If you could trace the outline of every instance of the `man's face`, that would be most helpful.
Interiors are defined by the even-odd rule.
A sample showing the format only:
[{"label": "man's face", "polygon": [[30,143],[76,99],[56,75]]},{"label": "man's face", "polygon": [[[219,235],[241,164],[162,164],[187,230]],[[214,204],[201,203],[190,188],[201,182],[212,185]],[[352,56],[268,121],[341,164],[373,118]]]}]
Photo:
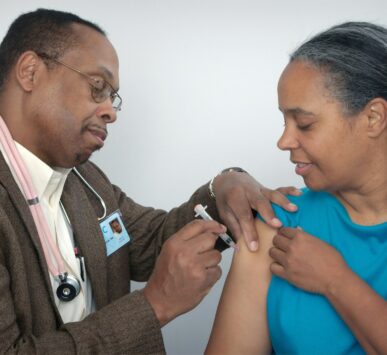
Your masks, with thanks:
[{"label": "man's face", "polygon": [[[35,88],[31,102],[28,119],[24,120],[25,127],[22,128],[28,133],[26,147],[49,165],[53,166],[70,168],[86,161],[94,151],[103,147],[107,132],[107,124],[114,122],[116,118],[116,113],[109,98],[102,102],[98,103],[93,99],[91,81],[86,77],[62,65],[54,63],[55,67],[48,69],[40,86]],[[110,83],[116,91],[119,85],[118,72],[118,59],[114,49],[106,37],[92,29],[79,25],[73,25],[80,38],[80,45],[66,52],[59,60],[64,63],[96,79],[102,79]]]},{"label": "man's face", "polygon": [[113,220],[110,224],[113,231],[113,232],[117,233],[121,233],[122,231],[121,225],[120,224],[117,220]]}]

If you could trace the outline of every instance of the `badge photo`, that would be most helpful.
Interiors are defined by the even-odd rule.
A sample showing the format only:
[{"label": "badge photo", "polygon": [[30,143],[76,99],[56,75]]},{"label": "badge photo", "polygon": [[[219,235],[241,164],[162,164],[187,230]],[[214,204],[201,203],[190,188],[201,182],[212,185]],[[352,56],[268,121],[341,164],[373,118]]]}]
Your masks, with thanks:
[{"label": "badge photo", "polygon": [[121,212],[118,210],[109,215],[105,220],[99,223],[104,237],[106,247],[107,257],[113,253],[129,242],[131,238],[127,232],[121,218]]}]

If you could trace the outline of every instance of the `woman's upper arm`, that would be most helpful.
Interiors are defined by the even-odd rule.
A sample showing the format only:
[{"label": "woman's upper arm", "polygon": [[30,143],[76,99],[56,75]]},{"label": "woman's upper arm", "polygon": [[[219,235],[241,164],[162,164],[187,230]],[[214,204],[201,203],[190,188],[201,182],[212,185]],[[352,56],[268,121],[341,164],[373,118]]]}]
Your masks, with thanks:
[{"label": "woman's upper arm", "polygon": [[207,354],[267,353],[271,352],[271,347],[267,325],[266,310],[266,297],[271,278],[270,269],[271,259],[268,254],[276,230],[257,219],[256,226],[260,239],[260,249],[256,252],[249,252],[243,240],[238,243],[239,250],[234,253],[233,260],[222,294],[209,342],[206,350]]}]

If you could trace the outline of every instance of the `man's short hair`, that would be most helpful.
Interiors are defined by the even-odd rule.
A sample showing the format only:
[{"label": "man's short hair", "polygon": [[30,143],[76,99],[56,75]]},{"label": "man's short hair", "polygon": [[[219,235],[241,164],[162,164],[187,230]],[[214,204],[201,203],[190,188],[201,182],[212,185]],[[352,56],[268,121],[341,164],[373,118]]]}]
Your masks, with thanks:
[{"label": "man's short hair", "polygon": [[38,9],[38,10],[20,15],[12,24],[0,45],[0,91],[3,89],[8,75],[11,69],[17,61],[21,54],[29,50],[39,53],[43,53],[47,55],[51,58],[57,59],[63,55],[66,50],[77,45],[77,37],[72,28],[71,24],[80,24],[88,27],[106,36],[106,33],[97,25],[81,18],[71,13],[46,9]]}]

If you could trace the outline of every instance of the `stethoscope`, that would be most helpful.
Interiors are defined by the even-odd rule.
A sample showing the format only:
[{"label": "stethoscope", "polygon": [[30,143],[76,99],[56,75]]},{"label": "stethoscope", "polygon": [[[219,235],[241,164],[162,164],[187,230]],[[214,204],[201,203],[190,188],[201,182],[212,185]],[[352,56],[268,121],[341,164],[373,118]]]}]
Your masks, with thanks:
[{"label": "stethoscope", "polygon": [[[98,222],[99,221],[102,220],[106,217],[107,211],[106,205],[103,199],[102,198],[96,191],[87,181],[80,173],[75,167],[71,169],[75,172],[75,173],[85,185],[95,196],[99,201],[100,202],[103,209],[103,212],[101,217],[97,217]],[[70,223],[68,217],[65,211],[64,210],[66,218],[70,225]]]},{"label": "stethoscope", "polygon": [[[80,293],[81,285],[80,281],[74,276],[69,274],[65,269],[63,259],[57,246],[53,239],[41,205],[28,172],[12,138],[7,126],[0,115],[0,141],[6,153],[12,168],[17,177],[21,187],[26,197],[28,205],[35,223],[48,267],[49,271],[59,282],[56,292],[58,299],[65,302],[71,301]],[[104,219],[107,213],[106,204],[102,198],[79,172],[76,168],[72,168],[75,173],[97,198],[101,203],[103,210],[103,214],[98,220]],[[61,202],[59,202],[68,224],[71,226],[69,218]]]}]

